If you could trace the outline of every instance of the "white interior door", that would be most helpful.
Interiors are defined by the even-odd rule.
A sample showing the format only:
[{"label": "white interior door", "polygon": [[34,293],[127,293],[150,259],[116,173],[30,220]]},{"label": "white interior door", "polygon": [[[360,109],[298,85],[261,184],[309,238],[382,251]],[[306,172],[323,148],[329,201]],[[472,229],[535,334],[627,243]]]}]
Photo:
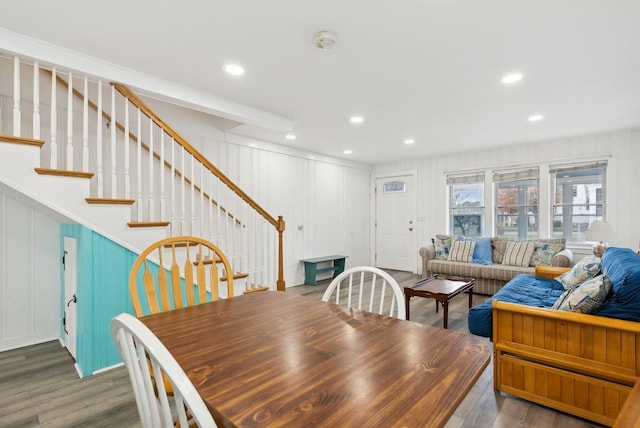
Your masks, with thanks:
[{"label": "white interior door", "polygon": [[417,232],[416,228],[417,198],[416,178],[415,174],[394,176],[376,178],[376,219],[375,223],[376,245],[376,267],[406,271],[417,272]]},{"label": "white interior door", "polygon": [[66,347],[73,358],[76,359],[77,320],[77,299],[76,295],[77,289],[77,242],[75,238],[68,237],[64,237],[64,265],[65,291],[64,324],[64,342]]}]

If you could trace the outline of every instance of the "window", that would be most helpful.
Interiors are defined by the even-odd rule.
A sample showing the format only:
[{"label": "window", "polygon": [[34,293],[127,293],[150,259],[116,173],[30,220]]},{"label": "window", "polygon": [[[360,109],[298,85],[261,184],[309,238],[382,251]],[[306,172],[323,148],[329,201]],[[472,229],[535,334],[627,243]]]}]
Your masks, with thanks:
[{"label": "window", "polygon": [[461,235],[473,237],[479,237],[483,235],[484,215],[485,211],[484,206],[484,173],[473,173],[463,175],[447,177],[447,183],[449,188],[450,204],[450,218],[449,225],[450,233],[454,235]]},{"label": "window", "polygon": [[496,205],[496,235],[500,237],[519,239],[534,239],[538,237],[538,168],[514,171],[495,171],[493,177],[493,181],[495,185]]},{"label": "window", "polygon": [[585,242],[589,224],[595,221],[605,221],[605,199],[604,194],[606,187],[606,174],[607,166],[606,162],[593,162],[582,164],[558,165],[550,166],[550,176],[554,191],[554,198],[552,206],[552,220],[553,224],[552,231],[553,237],[564,238],[569,242]]}]

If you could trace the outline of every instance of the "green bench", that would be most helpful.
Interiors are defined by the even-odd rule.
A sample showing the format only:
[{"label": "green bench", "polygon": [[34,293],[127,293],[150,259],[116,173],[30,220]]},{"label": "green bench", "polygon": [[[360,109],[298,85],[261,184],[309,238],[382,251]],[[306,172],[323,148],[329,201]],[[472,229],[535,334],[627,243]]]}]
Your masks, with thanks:
[{"label": "green bench", "polygon": [[[333,278],[334,278],[344,271],[346,258],[349,256],[337,255],[330,255],[332,256],[327,256],[305,259],[300,259],[304,263],[305,279],[305,284],[313,285],[317,285],[316,276],[319,273],[334,271]],[[331,265],[329,266],[318,268],[318,264],[329,263],[330,261]]]}]

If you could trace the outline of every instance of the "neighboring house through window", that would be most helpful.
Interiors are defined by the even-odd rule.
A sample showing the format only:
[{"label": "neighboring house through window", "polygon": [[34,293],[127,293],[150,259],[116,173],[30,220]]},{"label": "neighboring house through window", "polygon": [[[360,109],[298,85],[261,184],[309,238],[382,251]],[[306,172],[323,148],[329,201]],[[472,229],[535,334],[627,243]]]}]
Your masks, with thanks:
[{"label": "neighboring house through window", "polygon": [[537,167],[527,169],[503,171],[494,171],[493,180],[495,187],[496,236],[515,239],[533,239],[538,238],[538,226],[539,220],[538,213],[539,171]]},{"label": "neighboring house through window", "polygon": [[589,224],[595,221],[605,221],[605,200],[607,161],[576,164],[552,165],[549,169],[551,181],[554,191],[554,198],[552,206],[552,231],[553,237],[564,237],[569,242],[585,242]]},{"label": "neighboring house through window", "polygon": [[447,184],[449,188],[450,206],[449,232],[454,235],[462,235],[472,237],[478,237],[483,236],[484,230],[484,218],[485,214],[484,199],[484,172],[447,176]]}]

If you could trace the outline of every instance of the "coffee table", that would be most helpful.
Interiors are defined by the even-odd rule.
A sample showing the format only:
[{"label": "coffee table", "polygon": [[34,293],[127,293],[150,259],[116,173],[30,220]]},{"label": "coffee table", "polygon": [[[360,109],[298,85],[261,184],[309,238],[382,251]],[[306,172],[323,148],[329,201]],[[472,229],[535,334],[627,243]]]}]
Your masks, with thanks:
[{"label": "coffee table", "polygon": [[473,288],[475,284],[475,278],[448,277],[441,275],[435,275],[430,278],[422,280],[411,286],[404,287],[405,302],[406,310],[406,319],[410,320],[409,304],[411,297],[417,296],[418,297],[432,298],[436,300],[436,313],[438,313],[438,304],[440,303],[443,308],[443,326],[446,330],[448,326],[448,304],[451,299],[464,291],[468,291],[469,297],[469,308],[472,307]]}]

